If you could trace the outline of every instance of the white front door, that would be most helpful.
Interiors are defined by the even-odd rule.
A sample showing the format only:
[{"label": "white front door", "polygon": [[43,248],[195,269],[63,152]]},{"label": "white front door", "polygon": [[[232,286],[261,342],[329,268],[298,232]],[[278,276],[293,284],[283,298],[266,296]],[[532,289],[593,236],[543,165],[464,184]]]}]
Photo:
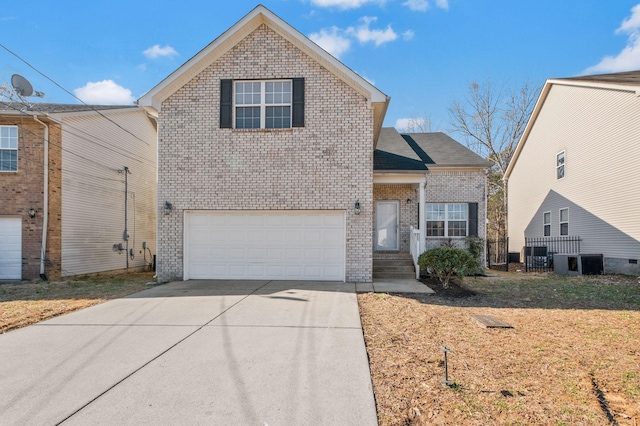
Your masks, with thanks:
[{"label": "white front door", "polygon": [[375,249],[378,251],[393,251],[399,249],[399,221],[399,201],[376,201],[376,232]]},{"label": "white front door", "polygon": [[0,279],[15,280],[20,280],[22,277],[22,218],[0,218]]}]

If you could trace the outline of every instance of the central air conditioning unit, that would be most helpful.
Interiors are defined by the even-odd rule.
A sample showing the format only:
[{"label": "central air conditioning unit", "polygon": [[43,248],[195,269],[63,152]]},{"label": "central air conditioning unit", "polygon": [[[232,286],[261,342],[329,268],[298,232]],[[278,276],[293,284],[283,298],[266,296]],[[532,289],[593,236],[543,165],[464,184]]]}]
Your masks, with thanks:
[{"label": "central air conditioning unit", "polygon": [[603,262],[603,254],[554,254],[554,272],[563,275],[599,275],[604,273]]}]

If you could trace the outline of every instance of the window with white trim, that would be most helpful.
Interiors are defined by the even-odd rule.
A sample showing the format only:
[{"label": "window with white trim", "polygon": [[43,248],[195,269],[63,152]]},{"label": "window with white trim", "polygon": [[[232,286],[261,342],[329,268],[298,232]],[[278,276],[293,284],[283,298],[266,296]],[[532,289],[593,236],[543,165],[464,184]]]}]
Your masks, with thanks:
[{"label": "window with white trim", "polygon": [[2,125],[0,128],[0,172],[12,172],[18,170],[18,127],[11,125]]},{"label": "window with white trim", "polygon": [[564,178],[565,174],[565,152],[564,150],[557,154],[556,159],[556,179],[560,179]]},{"label": "window with white trim", "polygon": [[274,80],[272,81],[235,81],[235,105],[235,128],[240,129],[273,128],[291,128],[292,102],[292,80]]},{"label": "window with white trim", "polygon": [[427,203],[425,211],[426,221],[426,237],[466,237],[468,234],[469,216],[468,209],[468,204],[464,203]]},{"label": "window with white trim", "polygon": [[560,228],[560,236],[568,236],[569,234],[569,209],[567,208],[562,208],[564,209],[560,209],[560,218],[559,222]]},{"label": "window with white trim", "polygon": [[546,236],[551,236],[551,212],[544,212],[543,215],[543,235]]}]

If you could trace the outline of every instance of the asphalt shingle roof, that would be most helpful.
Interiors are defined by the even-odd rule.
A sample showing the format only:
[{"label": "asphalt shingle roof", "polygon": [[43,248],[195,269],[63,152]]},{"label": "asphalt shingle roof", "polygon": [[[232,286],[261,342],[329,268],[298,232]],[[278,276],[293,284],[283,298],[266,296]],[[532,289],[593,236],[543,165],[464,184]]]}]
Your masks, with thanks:
[{"label": "asphalt shingle roof", "polygon": [[572,77],[559,79],[562,80],[581,81],[594,82],[625,85],[640,86],[640,70],[636,71],[623,72],[606,74]]},{"label": "asphalt shingle roof", "polygon": [[489,167],[490,163],[447,135],[439,132],[399,134],[395,128],[383,128],[374,155],[374,171],[426,171],[432,167],[445,166],[456,167]]}]

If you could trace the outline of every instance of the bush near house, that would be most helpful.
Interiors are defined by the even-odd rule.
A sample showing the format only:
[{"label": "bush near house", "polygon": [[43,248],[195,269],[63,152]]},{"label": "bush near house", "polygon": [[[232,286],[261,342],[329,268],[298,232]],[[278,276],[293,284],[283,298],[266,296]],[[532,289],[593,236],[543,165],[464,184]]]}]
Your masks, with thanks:
[{"label": "bush near house", "polygon": [[444,288],[448,288],[451,277],[455,275],[462,277],[473,274],[478,270],[478,259],[469,250],[460,248],[446,247],[440,247],[425,252],[419,257],[418,262],[421,269],[431,271],[438,279],[442,284]]}]

